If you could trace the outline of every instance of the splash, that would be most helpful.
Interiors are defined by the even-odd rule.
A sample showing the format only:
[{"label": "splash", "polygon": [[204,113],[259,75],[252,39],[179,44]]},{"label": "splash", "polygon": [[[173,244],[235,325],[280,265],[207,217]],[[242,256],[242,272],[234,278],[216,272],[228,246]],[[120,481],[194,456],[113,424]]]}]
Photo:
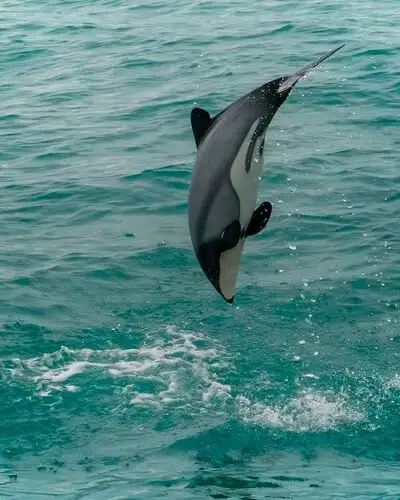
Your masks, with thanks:
[{"label": "splash", "polygon": [[218,400],[223,401],[230,397],[231,386],[221,383],[216,372],[228,362],[222,346],[200,333],[180,331],[175,326],[168,326],[162,331],[148,334],[142,346],[134,349],[107,349],[103,350],[81,349],[71,349],[64,346],[52,353],[25,360],[17,358],[12,359],[2,371],[10,379],[32,385],[38,397],[43,398],[64,392],[78,392],[89,385],[94,378],[97,383],[111,383],[115,390],[128,404],[136,406],[161,407],[170,403],[180,403],[184,404],[198,400],[204,407]]},{"label": "splash", "polygon": [[268,405],[260,403],[253,403],[247,398],[243,396],[238,396],[237,401],[239,416],[243,421],[267,427],[271,427],[293,432],[314,432],[332,430],[336,429],[340,424],[359,422],[364,419],[363,414],[357,410],[351,407],[347,400],[347,397],[343,394],[328,395],[310,390],[303,390],[296,397],[280,405]]}]

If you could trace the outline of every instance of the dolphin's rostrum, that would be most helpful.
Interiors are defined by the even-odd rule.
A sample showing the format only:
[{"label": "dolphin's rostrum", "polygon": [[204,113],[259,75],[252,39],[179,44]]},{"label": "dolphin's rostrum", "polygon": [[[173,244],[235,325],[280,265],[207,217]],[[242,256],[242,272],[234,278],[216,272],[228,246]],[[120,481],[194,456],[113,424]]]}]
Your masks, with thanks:
[{"label": "dolphin's rostrum", "polygon": [[233,303],[240,261],[246,237],[259,233],[267,224],[272,212],[272,204],[264,201],[255,211],[261,172],[264,160],[264,142],[267,129],[273,117],[301,77],[344,46],[343,45],[323,55],[291,76],[280,77],[257,88],[236,101],[213,118],[205,109],[194,108],[191,113],[192,130],[197,148],[197,155],[190,185],[188,203],[189,229],[195,254],[204,273],[215,288],[227,302]]}]

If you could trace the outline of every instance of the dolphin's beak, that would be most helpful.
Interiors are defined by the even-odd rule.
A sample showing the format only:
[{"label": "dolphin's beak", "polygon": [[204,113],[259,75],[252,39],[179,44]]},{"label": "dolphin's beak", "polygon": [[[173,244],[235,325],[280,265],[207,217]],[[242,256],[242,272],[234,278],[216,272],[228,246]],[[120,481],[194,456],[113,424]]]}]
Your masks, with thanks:
[{"label": "dolphin's beak", "polygon": [[220,269],[219,282],[220,292],[223,297],[228,303],[232,303],[234,300],[237,278],[239,270],[241,256],[243,251],[245,239],[241,238],[235,247],[222,253],[219,260]]},{"label": "dolphin's beak", "polygon": [[292,89],[300,79],[304,76],[310,71],[339,50],[344,47],[344,44],[340,46],[329,52],[324,54],[314,61],[308,64],[304,67],[298,71],[292,76],[285,79],[282,83],[278,89],[279,93],[286,91],[284,90]]},{"label": "dolphin's beak", "polygon": [[245,238],[241,238],[234,248],[221,252],[218,244],[208,243],[202,245],[199,252],[199,261],[205,274],[213,286],[226,302],[233,303],[235,296],[236,283],[239,270],[240,261],[243,250]]}]

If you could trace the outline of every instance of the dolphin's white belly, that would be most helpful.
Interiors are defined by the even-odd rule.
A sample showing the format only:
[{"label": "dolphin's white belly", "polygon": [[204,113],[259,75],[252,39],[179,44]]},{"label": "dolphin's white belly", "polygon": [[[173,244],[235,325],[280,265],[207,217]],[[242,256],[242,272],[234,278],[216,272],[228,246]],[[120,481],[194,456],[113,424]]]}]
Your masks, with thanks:
[{"label": "dolphin's white belly", "polygon": [[242,145],[235,159],[231,169],[231,181],[240,201],[240,215],[239,219],[242,229],[248,226],[252,216],[258,197],[260,178],[264,160],[263,154],[259,154],[261,145],[264,140],[264,136],[257,138],[249,172],[247,172],[245,167],[246,157],[250,142],[259,120],[257,120],[250,129],[245,140]]},{"label": "dolphin's white belly", "polygon": [[[242,230],[247,227],[252,217],[258,197],[260,178],[264,160],[263,153],[259,154],[261,145],[264,140],[264,134],[258,138],[254,150],[250,170],[246,172],[246,157],[252,136],[258,124],[257,120],[251,128],[235,159],[231,169],[231,179],[232,185],[238,196],[240,204],[240,214],[239,219]],[[220,257],[220,287],[223,294],[227,299],[231,299],[234,295],[241,257],[244,247],[245,239],[244,235],[235,247],[222,253]]]}]

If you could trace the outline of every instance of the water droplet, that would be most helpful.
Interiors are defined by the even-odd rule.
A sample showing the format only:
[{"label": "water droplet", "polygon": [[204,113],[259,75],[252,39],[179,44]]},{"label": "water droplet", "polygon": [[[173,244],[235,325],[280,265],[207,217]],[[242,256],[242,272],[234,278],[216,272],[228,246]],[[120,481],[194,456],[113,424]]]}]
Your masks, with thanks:
[{"label": "water droplet", "polygon": [[292,250],[296,250],[297,246],[296,248],[296,245],[292,244],[289,244],[289,248]]}]

